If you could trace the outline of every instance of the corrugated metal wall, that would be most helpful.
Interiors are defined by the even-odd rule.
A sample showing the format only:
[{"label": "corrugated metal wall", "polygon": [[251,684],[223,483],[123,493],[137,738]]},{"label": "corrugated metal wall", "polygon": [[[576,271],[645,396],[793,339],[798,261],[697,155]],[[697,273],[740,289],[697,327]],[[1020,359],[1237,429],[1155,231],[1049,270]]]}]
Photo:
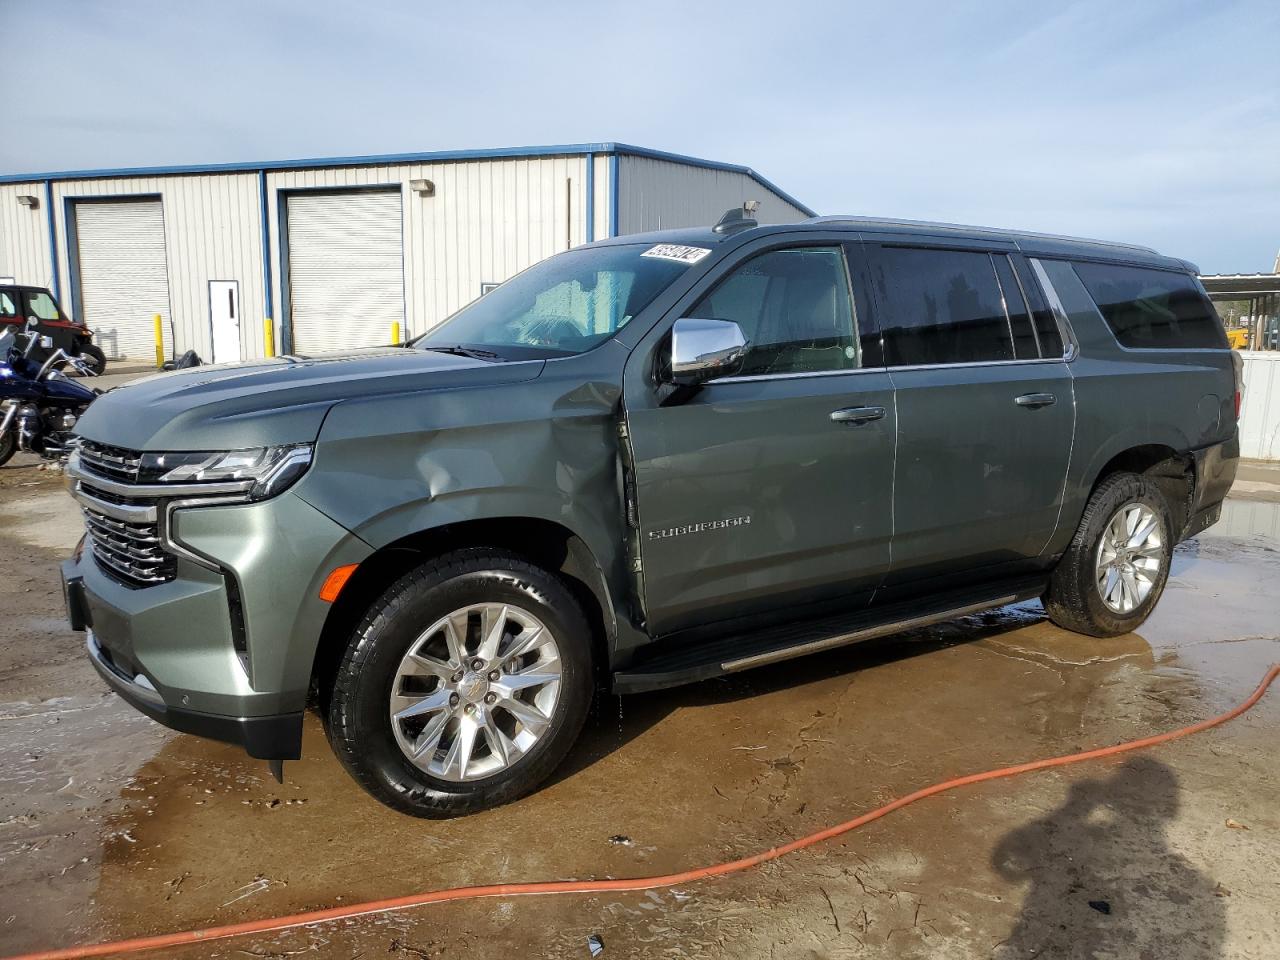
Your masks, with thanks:
[{"label": "corrugated metal wall", "polygon": [[[178,351],[193,349],[206,358],[212,355],[208,289],[209,280],[238,280],[241,284],[242,335],[246,357],[262,356],[263,289],[257,176],[253,174],[231,173],[61,181],[53,182],[54,210],[57,227],[63,309],[73,310],[65,203],[79,198],[156,195],[163,204],[171,313]],[[166,329],[166,351],[171,350],[170,331]]]},{"label": "corrugated metal wall", "polygon": [[[405,315],[402,336],[418,335],[480,295],[481,284],[502,281],[541,259],[587,241],[587,156],[575,154],[266,171],[272,304],[264,304],[260,175],[255,171],[127,176],[52,182],[61,302],[71,312],[73,267],[68,254],[67,201],[79,199],[155,195],[162,201],[174,337],[166,329],[166,349],[194,349],[207,359],[212,351],[208,291],[211,279],[240,282],[243,354],[247,359],[264,355],[263,319],[273,317],[277,352],[282,348],[288,276],[280,232],[281,197],[305,191],[392,187],[400,191],[403,214]],[[806,213],[742,173],[622,154],[616,159],[619,178],[618,233],[714,223],[726,209],[757,198],[763,223],[803,219]],[[0,184],[0,275],[12,274],[20,280],[53,286],[43,180],[31,183]],[[593,156],[592,237],[601,240],[610,234],[612,157],[602,152]],[[434,181],[436,195],[422,198],[408,186],[415,178]],[[17,204],[17,194],[38,195],[41,207],[35,211]]]},{"label": "corrugated metal wall", "polygon": [[624,155],[619,158],[619,232],[623,234],[663,229],[714,224],[729,209],[749,200],[761,201],[756,218],[762,223],[786,223],[805,219],[810,215],[743,173],[706,168],[651,158]]},{"label": "corrugated metal wall", "polygon": [[1241,455],[1246,458],[1280,460],[1280,352],[1241,352],[1244,359],[1243,377],[1245,386],[1240,422]]},{"label": "corrugated metal wall", "polygon": [[[44,186],[42,182],[0,184],[0,276],[13,277],[16,282],[49,287],[52,283],[52,270],[47,225],[47,216]],[[35,208],[20,205],[17,198],[24,195],[37,197],[39,206]]]}]

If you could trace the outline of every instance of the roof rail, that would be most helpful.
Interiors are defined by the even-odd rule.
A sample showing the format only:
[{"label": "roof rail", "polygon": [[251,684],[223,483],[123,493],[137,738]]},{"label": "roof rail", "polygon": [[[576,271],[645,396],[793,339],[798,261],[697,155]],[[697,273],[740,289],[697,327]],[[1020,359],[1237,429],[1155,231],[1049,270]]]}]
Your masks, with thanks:
[{"label": "roof rail", "polygon": [[1141,251],[1159,256],[1159,252],[1150,247],[1138,244],[1029,231],[920,220],[849,215],[829,215],[810,218],[807,223],[845,222],[863,224],[869,227],[880,225],[909,226],[988,234],[1006,234],[1011,236],[1084,243]]}]

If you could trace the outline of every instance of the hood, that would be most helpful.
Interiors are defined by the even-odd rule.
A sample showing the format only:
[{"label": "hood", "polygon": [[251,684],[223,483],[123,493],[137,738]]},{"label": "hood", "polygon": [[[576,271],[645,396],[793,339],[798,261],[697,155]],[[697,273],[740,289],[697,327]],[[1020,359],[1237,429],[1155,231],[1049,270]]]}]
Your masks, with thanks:
[{"label": "hood", "polygon": [[315,441],[326,412],[336,403],[348,398],[501,384],[537,378],[545,361],[494,362],[410,348],[384,347],[334,354],[321,354],[198,367],[159,374],[111,390],[92,403],[77,424],[76,433],[87,439],[132,450],[198,450],[231,449]]}]

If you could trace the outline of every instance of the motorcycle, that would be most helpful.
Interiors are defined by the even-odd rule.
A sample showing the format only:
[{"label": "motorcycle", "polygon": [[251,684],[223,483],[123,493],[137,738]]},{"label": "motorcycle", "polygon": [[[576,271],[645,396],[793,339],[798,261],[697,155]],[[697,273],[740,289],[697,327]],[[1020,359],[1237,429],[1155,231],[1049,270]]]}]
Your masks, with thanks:
[{"label": "motorcycle", "polygon": [[58,462],[69,456],[74,444],[73,429],[86,408],[102,391],[90,388],[64,374],[61,368],[68,365],[84,377],[97,376],[95,366],[81,357],[69,355],[62,348],[54,349],[42,363],[32,358],[33,351],[52,349],[52,339],[39,334],[34,321],[29,321],[21,334],[8,330],[0,336],[0,466],[20,450],[36,453],[44,460]]}]

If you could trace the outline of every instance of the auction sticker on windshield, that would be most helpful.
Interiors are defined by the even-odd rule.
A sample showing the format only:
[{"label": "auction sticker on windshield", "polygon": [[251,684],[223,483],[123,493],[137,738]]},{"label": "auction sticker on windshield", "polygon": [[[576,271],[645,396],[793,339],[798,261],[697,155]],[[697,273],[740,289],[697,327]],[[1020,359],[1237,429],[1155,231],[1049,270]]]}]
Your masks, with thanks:
[{"label": "auction sticker on windshield", "polygon": [[698,262],[710,253],[710,249],[674,244],[665,243],[656,245],[644,252],[641,256],[671,260],[682,263],[693,264]]}]

